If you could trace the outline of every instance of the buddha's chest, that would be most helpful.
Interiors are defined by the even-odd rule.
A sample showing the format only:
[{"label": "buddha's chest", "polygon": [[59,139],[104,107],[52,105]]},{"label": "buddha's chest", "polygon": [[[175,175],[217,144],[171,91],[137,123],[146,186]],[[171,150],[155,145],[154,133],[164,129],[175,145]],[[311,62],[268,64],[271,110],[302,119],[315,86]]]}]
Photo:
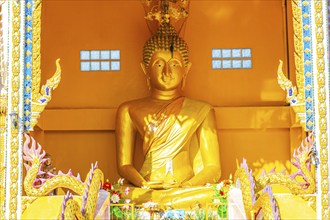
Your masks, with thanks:
[{"label": "buddha's chest", "polygon": [[[130,116],[132,121],[134,125],[142,136],[143,136],[145,132],[155,129],[155,128],[160,126],[165,123],[171,121],[171,124],[174,125],[174,122],[179,120],[180,116],[180,112],[178,109],[168,108],[167,107],[166,102],[165,104],[161,103],[148,103],[148,104],[136,106],[130,110]],[[170,126],[170,124],[166,125]]]}]

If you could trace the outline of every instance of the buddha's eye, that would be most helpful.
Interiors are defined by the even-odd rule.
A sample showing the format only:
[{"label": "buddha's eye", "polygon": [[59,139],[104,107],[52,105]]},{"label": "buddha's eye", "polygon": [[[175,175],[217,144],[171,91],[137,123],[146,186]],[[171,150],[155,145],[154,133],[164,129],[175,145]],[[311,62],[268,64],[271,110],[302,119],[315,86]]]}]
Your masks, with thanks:
[{"label": "buddha's eye", "polygon": [[160,61],[159,61],[155,63],[157,67],[158,67],[160,68],[164,66],[164,62]]},{"label": "buddha's eye", "polygon": [[169,65],[174,68],[181,66],[181,65],[178,61],[173,59],[173,61],[172,59],[169,63]]}]

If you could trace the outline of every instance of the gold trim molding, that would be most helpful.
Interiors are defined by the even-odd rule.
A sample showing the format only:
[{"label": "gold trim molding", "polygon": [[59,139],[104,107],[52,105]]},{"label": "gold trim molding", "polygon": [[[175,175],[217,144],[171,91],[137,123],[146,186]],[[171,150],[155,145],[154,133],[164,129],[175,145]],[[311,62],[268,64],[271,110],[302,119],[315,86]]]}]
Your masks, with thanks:
[{"label": "gold trim molding", "polygon": [[40,89],[41,73],[41,56],[40,51],[41,37],[40,39],[41,33],[41,11],[42,5],[41,0],[37,0],[35,1],[34,2],[34,6],[32,22],[33,22],[33,28],[32,43],[33,41],[32,50],[32,57],[33,61],[32,70],[33,74],[32,75],[32,100],[36,100],[38,98]]},{"label": "gold trim molding", "polygon": [[[21,50],[20,46],[21,30],[20,32],[21,24],[21,5],[20,1],[12,1],[12,36],[11,34],[12,46],[11,50],[12,56],[12,63],[11,67],[12,71],[11,80],[11,100],[10,113],[18,114],[19,110],[20,100],[20,91],[19,93],[20,85],[20,54]],[[19,181],[18,183],[21,168],[19,166],[21,159],[21,152],[19,152],[19,126],[11,125],[9,130],[10,136],[10,143],[9,141],[10,151],[9,159],[10,163],[7,166],[7,171],[8,173],[10,168],[10,178],[7,182],[9,185],[9,204],[6,205],[9,206],[9,219],[17,219],[18,205],[19,198],[18,197],[20,192],[19,188],[21,187]],[[11,119],[16,120],[13,114]]]},{"label": "gold trim molding", "polygon": [[322,215],[322,219],[329,219],[329,185],[328,160],[329,160],[328,153],[329,155],[328,146],[328,131],[327,129],[328,125],[327,108],[329,107],[329,103],[327,103],[327,93],[326,80],[327,80],[325,70],[325,50],[324,41],[326,40],[324,37],[323,25],[325,25],[323,14],[323,5],[324,1],[314,1],[314,6],[315,10],[314,17],[315,21],[316,49],[316,65],[317,69],[316,73],[317,89],[318,109],[319,115],[318,124],[319,122],[318,140],[320,147],[320,166],[321,180],[319,180],[321,183],[321,195]]},{"label": "gold trim molding", "polygon": [[0,219],[5,219],[5,173],[6,175],[5,168],[5,153],[6,133],[6,127],[7,101],[7,89],[6,78],[5,58],[4,54],[5,50],[4,39],[4,26],[3,5],[4,1],[0,1],[0,12],[1,16],[0,25],[0,78]]}]

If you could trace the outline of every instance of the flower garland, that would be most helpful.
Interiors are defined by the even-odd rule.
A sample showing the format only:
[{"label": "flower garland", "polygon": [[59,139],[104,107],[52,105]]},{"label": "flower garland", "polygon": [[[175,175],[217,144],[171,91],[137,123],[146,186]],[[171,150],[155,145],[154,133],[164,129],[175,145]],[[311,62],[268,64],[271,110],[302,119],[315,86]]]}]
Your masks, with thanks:
[{"label": "flower garland", "polygon": [[220,218],[226,218],[228,213],[227,212],[227,205],[228,193],[232,188],[234,185],[232,180],[230,176],[230,179],[227,179],[222,181],[216,185],[214,187],[214,196],[213,203],[218,204],[217,213]]},{"label": "flower garland", "polygon": [[[102,188],[110,193],[110,204],[129,204],[130,200],[129,199],[125,199],[122,197],[123,193],[126,195],[128,195],[130,191],[130,188],[128,187],[125,188],[124,192],[122,192],[124,179],[122,178],[121,178],[116,182],[111,183],[107,178],[102,187]],[[111,207],[110,212],[110,216],[114,216],[117,218],[125,218],[129,217],[132,213],[130,211],[130,206],[126,205],[128,206],[115,206]]]}]

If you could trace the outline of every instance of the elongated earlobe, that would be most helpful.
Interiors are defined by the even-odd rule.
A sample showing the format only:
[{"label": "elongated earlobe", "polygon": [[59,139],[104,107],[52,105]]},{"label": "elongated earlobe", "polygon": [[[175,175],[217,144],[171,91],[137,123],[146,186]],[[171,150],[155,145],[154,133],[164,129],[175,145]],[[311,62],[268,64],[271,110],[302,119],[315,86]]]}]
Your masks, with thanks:
[{"label": "elongated earlobe", "polygon": [[141,62],[140,65],[144,74],[147,75],[147,68],[145,63],[143,62]]},{"label": "elongated earlobe", "polygon": [[185,70],[185,74],[187,75],[192,65],[192,63],[190,62],[186,65]]},{"label": "elongated earlobe", "polygon": [[140,63],[140,64],[144,74],[145,74],[146,77],[148,90],[151,90],[150,80],[150,76],[148,74],[146,64],[143,62]]},{"label": "elongated earlobe", "polygon": [[186,67],[185,65],[185,73],[184,73],[181,85],[181,90],[184,90],[186,82],[186,78],[189,71],[191,67],[192,63],[189,62],[187,65]]}]

